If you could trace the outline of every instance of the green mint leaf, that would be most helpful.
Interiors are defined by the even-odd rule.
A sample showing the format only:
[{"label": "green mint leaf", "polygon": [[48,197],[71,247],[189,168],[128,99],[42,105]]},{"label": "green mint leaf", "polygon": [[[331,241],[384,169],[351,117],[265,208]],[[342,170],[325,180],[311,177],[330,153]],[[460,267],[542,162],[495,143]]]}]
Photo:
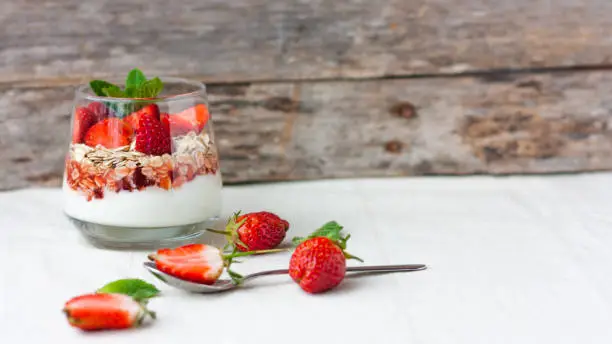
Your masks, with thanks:
[{"label": "green mint leaf", "polygon": [[101,80],[94,80],[90,82],[90,87],[94,93],[98,96],[106,96],[105,92],[104,94],[104,89],[107,88],[115,88],[119,89],[119,87],[115,85],[105,81]]},{"label": "green mint leaf", "polygon": [[145,300],[156,296],[161,292],[155,286],[142,280],[138,279],[121,279],[108,283],[96,291],[99,293],[116,293],[128,295],[132,297],[137,300]]},{"label": "green mint leaf", "polygon": [[163,82],[156,76],[154,79],[148,80],[141,85],[139,90],[140,92],[138,95],[139,98],[156,98],[158,94],[162,91],[163,87]]},{"label": "green mint leaf", "polygon": [[129,86],[125,88],[124,93],[127,99],[128,98],[137,98],[136,94],[138,94],[139,90],[139,86]]},{"label": "green mint leaf", "polygon": [[132,87],[137,88],[146,81],[146,78],[142,71],[138,70],[140,69],[135,68],[130,71],[127,76],[125,85],[127,91],[127,88]]},{"label": "green mint leaf", "polygon": [[117,86],[113,85],[109,87],[107,87],[102,90],[104,94],[108,97],[119,98],[124,98],[125,96],[124,92]]},{"label": "green mint leaf", "polygon": [[130,87],[126,87],[124,93],[126,97],[127,98],[154,98],[155,96],[156,95],[150,96],[149,95],[149,91],[141,85],[140,87],[136,87],[132,86]]}]

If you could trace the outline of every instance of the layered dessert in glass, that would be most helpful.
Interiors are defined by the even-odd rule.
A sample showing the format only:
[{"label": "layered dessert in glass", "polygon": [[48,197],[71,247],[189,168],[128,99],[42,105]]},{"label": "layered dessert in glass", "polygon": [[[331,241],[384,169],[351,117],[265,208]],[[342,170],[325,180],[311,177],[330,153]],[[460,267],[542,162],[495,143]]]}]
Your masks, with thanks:
[{"label": "layered dessert in glass", "polygon": [[220,216],[222,180],[204,84],[197,82],[174,78],[155,79],[163,82],[163,89],[147,89],[147,79],[133,81],[132,85],[140,81],[145,91],[130,91],[129,75],[125,85],[117,86],[119,90],[100,89],[99,85],[92,83],[79,87],[72,116],[71,139],[66,159],[63,186],[65,212],[90,240],[99,245],[124,247],[168,245],[173,242],[183,243],[198,236],[203,226]]}]

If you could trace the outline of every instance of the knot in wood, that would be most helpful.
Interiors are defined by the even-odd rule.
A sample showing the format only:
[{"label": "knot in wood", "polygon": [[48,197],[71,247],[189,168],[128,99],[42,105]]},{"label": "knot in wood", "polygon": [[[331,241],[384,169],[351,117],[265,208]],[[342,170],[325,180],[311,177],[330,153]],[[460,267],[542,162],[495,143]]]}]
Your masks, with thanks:
[{"label": "knot in wood", "polygon": [[401,102],[394,104],[389,110],[389,111],[393,116],[409,119],[413,118],[417,116],[416,108],[415,107],[412,103],[408,102]]}]

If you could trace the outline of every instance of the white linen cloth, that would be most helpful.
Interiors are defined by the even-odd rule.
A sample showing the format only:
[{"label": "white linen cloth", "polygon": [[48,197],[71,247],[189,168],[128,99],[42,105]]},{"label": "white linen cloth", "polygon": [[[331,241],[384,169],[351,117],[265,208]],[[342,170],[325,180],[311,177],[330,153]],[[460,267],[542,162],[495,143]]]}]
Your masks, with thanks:
[{"label": "white linen cloth", "polygon": [[[224,187],[225,217],[237,209],[246,212],[269,209],[292,223],[286,241],[296,235],[305,235],[331,219],[339,222],[351,236],[347,250],[365,260],[365,264],[427,263],[427,271],[349,278],[332,292],[308,296],[287,276],[264,277],[244,286],[242,290],[213,295],[188,294],[163,284],[141,267],[148,252],[103,250],[90,246],[63,216],[60,189],[31,189],[0,193],[0,343],[242,343],[446,343],[450,344],[533,343],[612,343],[612,173],[565,176],[386,178],[300,182]],[[90,292],[108,282],[127,277],[144,278],[162,290],[162,295],[150,302],[150,309],[157,312],[158,319],[137,330],[85,333],[69,327],[61,310],[64,302],[73,296]],[[243,273],[286,267],[291,253],[246,258],[234,268]]]}]

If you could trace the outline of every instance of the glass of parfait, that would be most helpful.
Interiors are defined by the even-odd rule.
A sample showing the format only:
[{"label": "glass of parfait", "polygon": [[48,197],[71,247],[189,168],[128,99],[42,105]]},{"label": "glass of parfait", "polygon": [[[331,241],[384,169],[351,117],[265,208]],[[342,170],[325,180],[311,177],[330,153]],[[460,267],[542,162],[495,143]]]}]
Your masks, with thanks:
[{"label": "glass of parfait", "polygon": [[212,225],[220,216],[222,179],[205,86],[201,82],[169,77],[148,79],[136,68],[121,83],[95,80],[77,89],[72,113],[71,138],[66,157],[63,184],[64,212],[89,241],[97,246],[119,248],[158,247],[195,241],[202,232],[202,226]]}]

